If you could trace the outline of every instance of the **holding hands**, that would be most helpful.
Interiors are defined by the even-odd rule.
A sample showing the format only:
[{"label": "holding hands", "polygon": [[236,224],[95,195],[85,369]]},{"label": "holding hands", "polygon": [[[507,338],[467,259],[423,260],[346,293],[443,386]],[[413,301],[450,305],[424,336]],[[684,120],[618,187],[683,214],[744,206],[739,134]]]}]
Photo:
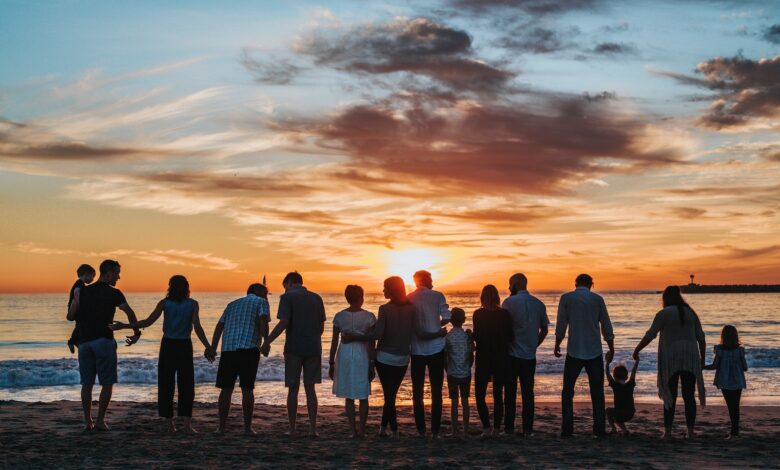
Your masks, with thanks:
[{"label": "holding hands", "polygon": [[559,358],[562,357],[560,345],[558,344],[557,343],[554,349],[554,353],[555,357]]}]

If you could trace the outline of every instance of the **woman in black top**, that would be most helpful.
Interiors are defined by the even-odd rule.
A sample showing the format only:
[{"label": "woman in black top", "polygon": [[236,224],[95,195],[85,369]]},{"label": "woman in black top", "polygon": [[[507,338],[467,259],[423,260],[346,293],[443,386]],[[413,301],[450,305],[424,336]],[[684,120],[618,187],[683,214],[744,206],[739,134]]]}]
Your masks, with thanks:
[{"label": "woman in black top", "polygon": [[[476,345],[475,372],[475,395],[478,412],[483,425],[483,437],[491,436],[499,431],[504,413],[503,392],[506,377],[510,343],[514,340],[511,319],[508,311],[500,307],[500,299],[497,288],[492,285],[488,285],[483,288],[480,299],[482,307],[473,313],[473,332]],[[493,380],[494,424],[491,430],[488,408],[485,399],[488,381]]]}]

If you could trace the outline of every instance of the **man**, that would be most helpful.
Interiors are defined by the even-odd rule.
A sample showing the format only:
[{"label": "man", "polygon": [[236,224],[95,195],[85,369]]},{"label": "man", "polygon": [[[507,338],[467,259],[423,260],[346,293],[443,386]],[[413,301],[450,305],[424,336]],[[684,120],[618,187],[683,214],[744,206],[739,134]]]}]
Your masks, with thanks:
[{"label": "man", "polygon": [[254,406],[254,389],[261,347],[260,340],[267,341],[269,316],[269,305],[266,299],[268,290],[261,284],[253,284],[248,287],[246,296],[230,302],[216,325],[211,344],[211,350],[207,352],[207,359],[214,361],[218,344],[222,336],[222,349],[217,373],[216,386],[221,389],[219,397],[219,421],[218,434],[223,434],[231,405],[232,394],[237,377],[242,393],[242,404],[245,435],[256,435],[252,425]]},{"label": "man", "polygon": [[503,302],[502,307],[509,311],[512,321],[514,340],[510,347],[510,362],[508,382],[505,389],[506,417],[505,429],[507,434],[513,434],[516,411],[517,385],[519,379],[522,397],[522,418],[523,434],[527,437],[532,436],[535,410],[534,395],[534,388],[536,364],[536,351],[548,334],[549,321],[544,303],[529,293],[527,289],[528,279],[523,273],[517,273],[510,277],[509,282],[510,296]]},{"label": "man", "polygon": [[599,331],[608,345],[607,362],[611,361],[614,354],[614,334],[605,303],[602,297],[592,292],[593,278],[586,274],[580,274],[575,281],[576,290],[562,295],[559,304],[556,325],[556,342],[554,353],[556,357],[561,357],[560,346],[569,328],[569,336],[564,371],[562,398],[562,437],[567,438],[573,434],[573,401],[575,384],[583,366],[587,371],[593,411],[593,432],[597,437],[605,436],[604,362],[602,346]]},{"label": "man", "polygon": [[431,429],[433,437],[437,439],[440,428],[442,409],[442,390],[444,377],[446,336],[447,331],[442,327],[450,321],[451,314],[443,294],[433,290],[432,276],[428,271],[419,270],[413,276],[417,289],[407,296],[415,306],[415,334],[412,339],[411,352],[411,374],[413,389],[413,405],[415,421],[418,432],[423,437],[426,433],[425,412],[423,398],[426,366],[427,367],[431,393]]},{"label": "man", "polygon": [[306,396],[311,436],[317,437],[317,417],[318,403],[315,385],[321,383],[322,376],[321,367],[322,346],[321,337],[324,331],[325,315],[324,303],[319,295],[306,289],[303,285],[303,278],[298,272],[292,272],[287,274],[283,281],[285,292],[280,298],[278,313],[279,322],[271,333],[262,351],[267,355],[270,350],[270,345],[282,332],[286,331],[284,351],[285,365],[285,385],[288,389],[287,404],[290,436],[295,436],[298,404],[298,394],[302,374]]},{"label": "man", "polygon": [[[81,398],[85,422],[87,431],[93,429],[108,431],[105,416],[112,394],[114,384],[118,382],[117,363],[117,345],[109,325],[113,322],[117,306],[126,314],[129,321],[134,324],[137,320],[136,315],[127,302],[124,295],[115,286],[120,277],[121,265],[115,260],[105,260],[99,265],[100,276],[97,282],[82,288],[74,293],[74,298],[70,305],[67,317],[70,321],[78,321],[78,356],[81,387]],[[99,408],[97,421],[93,423],[91,411],[92,407],[92,392],[97,375],[102,388],[99,399]],[[141,332],[136,328],[133,336],[126,337],[127,346],[134,344],[141,337]]]}]

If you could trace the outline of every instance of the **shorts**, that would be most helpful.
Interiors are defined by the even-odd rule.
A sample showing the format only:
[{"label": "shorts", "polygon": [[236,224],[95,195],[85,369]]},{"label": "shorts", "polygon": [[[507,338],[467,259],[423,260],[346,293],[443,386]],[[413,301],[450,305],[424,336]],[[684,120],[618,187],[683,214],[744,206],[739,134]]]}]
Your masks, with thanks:
[{"label": "shorts", "polygon": [[78,355],[80,378],[81,385],[94,385],[96,376],[102,386],[112,385],[118,382],[117,363],[117,344],[113,339],[107,338],[100,338],[89,341],[79,344],[78,349]]},{"label": "shorts", "polygon": [[606,408],[606,414],[617,422],[621,423],[625,423],[631,420],[635,414],[635,410],[620,409],[612,408]]},{"label": "shorts", "polygon": [[250,349],[238,349],[234,351],[226,351],[221,353],[216,382],[216,387],[222,389],[233,389],[237,378],[242,389],[254,389],[259,362],[260,352],[258,348],[252,348]]},{"label": "shorts", "polygon": [[303,372],[303,379],[304,385],[320,384],[322,380],[321,361],[321,355],[311,356],[300,356],[289,353],[284,353],[285,363],[285,385],[287,388],[300,385],[301,372]]},{"label": "shorts", "polygon": [[450,398],[454,399],[456,395],[456,392],[459,392],[460,397],[468,398],[470,396],[471,376],[465,377],[456,377],[447,375],[447,382],[449,393]]}]

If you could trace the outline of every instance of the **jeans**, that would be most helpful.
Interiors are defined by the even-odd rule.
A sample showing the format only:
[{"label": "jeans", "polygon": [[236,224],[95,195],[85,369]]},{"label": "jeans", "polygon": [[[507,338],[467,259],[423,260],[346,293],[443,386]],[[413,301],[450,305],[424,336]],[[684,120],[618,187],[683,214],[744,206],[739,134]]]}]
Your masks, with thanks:
[{"label": "jeans", "polygon": [[413,405],[415,421],[418,432],[423,435],[426,431],[424,401],[424,391],[425,371],[428,367],[431,395],[431,432],[438,435],[440,427],[443,403],[442,398],[442,391],[444,379],[445,351],[426,356],[422,355],[411,355],[411,374],[413,390]]},{"label": "jeans", "polygon": [[488,382],[492,379],[493,385],[492,389],[493,401],[494,421],[493,425],[494,429],[499,429],[501,425],[504,413],[503,389],[507,374],[507,365],[505,361],[489,359],[485,360],[477,360],[475,370],[475,400],[477,409],[483,428],[490,428],[490,422],[489,411],[486,402],[486,394]]},{"label": "jeans", "polygon": [[696,378],[692,373],[685,371],[674,373],[669,381],[670,392],[672,399],[672,406],[668,409],[664,407],[664,426],[668,428],[672,426],[674,419],[679,382],[682,382],[682,394],[684,403],[686,423],[687,427],[691,428],[695,425],[696,415],[695,390]]},{"label": "jeans", "polygon": [[384,402],[381,422],[381,426],[385,427],[389,426],[392,431],[397,431],[398,427],[397,421],[396,402],[396,397],[401,384],[408,368],[408,365],[400,366],[392,366],[376,361],[376,370],[383,390]]},{"label": "jeans", "polygon": [[575,358],[567,355],[565,360],[562,397],[562,436],[571,436],[573,432],[573,421],[574,417],[573,408],[574,387],[583,367],[587,371],[592,405],[593,425],[593,433],[598,436],[606,435],[604,384],[604,367],[602,354],[589,360]]},{"label": "jeans", "polygon": [[194,382],[193,347],[190,339],[173,339],[163,338],[160,348],[158,367],[158,408],[159,416],[167,418],[173,418],[173,403],[175,386],[178,385],[179,396],[177,414],[181,417],[192,417],[195,387]]},{"label": "jeans", "polygon": [[742,390],[730,390],[722,389],[721,391],[725,400],[727,405],[731,423],[731,435],[735,436],[739,435],[739,428],[740,412],[739,407],[741,398]]},{"label": "jeans", "polygon": [[519,379],[522,398],[522,425],[524,433],[529,434],[533,432],[533,427],[535,411],[534,388],[536,365],[536,359],[524,359],[509,357],[509,368],[507,381],[505,385],[505,408],[506,412],[505,421],[505,428],[507,433],[514,432],[516,409],[518,378]]}]

